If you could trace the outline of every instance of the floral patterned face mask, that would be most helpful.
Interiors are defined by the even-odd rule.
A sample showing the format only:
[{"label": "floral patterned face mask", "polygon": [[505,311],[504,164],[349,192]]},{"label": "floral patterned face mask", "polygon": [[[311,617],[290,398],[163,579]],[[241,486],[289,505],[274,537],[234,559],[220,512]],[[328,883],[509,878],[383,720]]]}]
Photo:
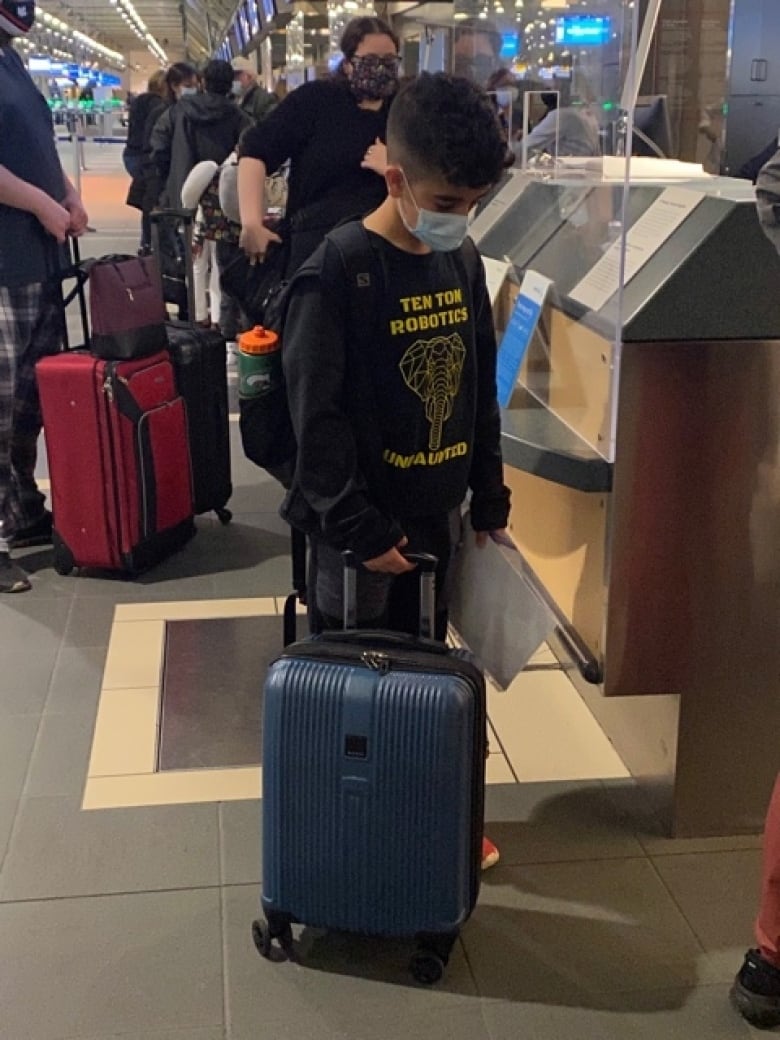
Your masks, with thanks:
[{"label": "floral patterned face mask", "polygon": [[354,56],[349,62],[351,69],[348,75],[351,90],[358,101],[369,100],[382,100],[393,96],[397,88],[400,59],[397,55],[380,55],[369,54],[361,56]]}]

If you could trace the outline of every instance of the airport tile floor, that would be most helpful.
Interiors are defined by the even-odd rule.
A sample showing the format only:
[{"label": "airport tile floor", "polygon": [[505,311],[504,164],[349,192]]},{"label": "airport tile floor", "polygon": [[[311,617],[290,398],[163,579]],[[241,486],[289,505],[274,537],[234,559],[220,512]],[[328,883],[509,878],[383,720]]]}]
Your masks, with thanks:
[{"label": "airport tile floor", "polygon": [[[273,617],[290,579],[276,486],[242,461],[235,439],[233,525],[200,518],[198,536],[182,552],[136,582],[54,574],[47,548],[24,552],[34,591],[0,601],[0,1039],[5,1040],[513,1040],[744,1040],[755,1033],[727,1005],[728,986],[751,936],[759,867],[758,838],[669,841],[571,685],[544,648],[507,693],[490,692],[491,753],[486,830],[502,848],[502,864],[486,874],[477,911],[462,933],[444,982],[432,991],[413,984],[405,971],[408,946],[306,931],[299,937],[305,966],[265,962],[255,952],[249,935],[260,892],[260,768],[256,764],[154,771],[162,681],[163,621]],[[129,245],[133,236],[120,205],[124,179],[105,155],[85,189],[90,207],[115,222],[90,243],[92,253]],[[203,652],[225,661],[226,647],[208,644]]]}]

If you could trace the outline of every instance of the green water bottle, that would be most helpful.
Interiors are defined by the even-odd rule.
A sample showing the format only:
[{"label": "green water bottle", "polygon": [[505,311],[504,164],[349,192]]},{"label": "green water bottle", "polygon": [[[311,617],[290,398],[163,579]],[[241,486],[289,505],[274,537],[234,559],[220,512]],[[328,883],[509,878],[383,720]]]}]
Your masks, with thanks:
[{"label": "green water bottle", "polygon": [[261,326],[257,326],[240,336],[238,341],[239,349],[238,363],[239,375],[239,396],[245,398],[256,397],[268,392],[278,385],[282,377],[281,366],[281,354],[279,337],[276,333]]}]

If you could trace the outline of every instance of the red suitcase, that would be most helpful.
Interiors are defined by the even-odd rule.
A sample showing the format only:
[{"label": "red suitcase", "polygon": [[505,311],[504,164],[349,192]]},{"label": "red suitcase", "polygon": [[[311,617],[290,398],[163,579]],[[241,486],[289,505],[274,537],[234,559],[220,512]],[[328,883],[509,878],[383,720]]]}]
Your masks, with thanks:
[{"label": "red suitcase", "polygon": [[177,392],[172,366],[166,352],[131,361],[106,361],[78,351],[48,357],[38,362],[37,372],[50,472],[54,521],[54,565],[59,574],[67,574],[76,566],[119,570],[131,575],[144,570],[180,547],[194,534],[192,485],[184,403]]}]

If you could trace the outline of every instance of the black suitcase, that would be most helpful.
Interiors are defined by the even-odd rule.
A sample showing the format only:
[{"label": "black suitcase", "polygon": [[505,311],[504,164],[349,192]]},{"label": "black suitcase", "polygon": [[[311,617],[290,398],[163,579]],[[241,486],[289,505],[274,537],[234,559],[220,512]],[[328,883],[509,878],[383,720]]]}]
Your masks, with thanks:
[{"label": "black suitcase", "polygon": [[226,342],[217,330],[206,330],[185,322],[172,321],[166,325],[169,350],[175,371],[178,389],[186,405],[194,490],[195,512],[199,514],[214,510],[223,524],[229,523],[233,514],[225,507],[232,494],[228,404]]}]

